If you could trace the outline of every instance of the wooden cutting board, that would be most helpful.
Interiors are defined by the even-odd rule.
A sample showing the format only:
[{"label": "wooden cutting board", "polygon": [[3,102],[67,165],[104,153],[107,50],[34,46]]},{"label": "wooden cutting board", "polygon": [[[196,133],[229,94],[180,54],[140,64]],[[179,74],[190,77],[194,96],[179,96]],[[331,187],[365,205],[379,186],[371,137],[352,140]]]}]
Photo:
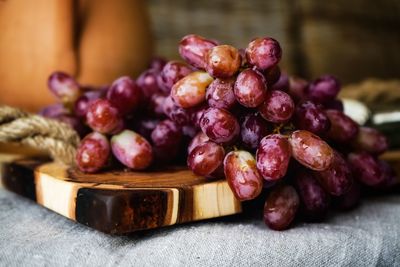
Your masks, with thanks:
[{"label": "wooden cutting board", "polygon": [[160,172],[137,172],[115,171],[98,174],[84,174],[78,171],[50,161],[48,159],[0,154],[1,168],[1,180],[4,187],[9,190],[35,201],[39,204],[70,219],[106,233],[121,234],[142,230],[235,214],[241,212],[241,204],[234,196],[225,180],[211,180],[195,175],[189,170],[176,168]]}]

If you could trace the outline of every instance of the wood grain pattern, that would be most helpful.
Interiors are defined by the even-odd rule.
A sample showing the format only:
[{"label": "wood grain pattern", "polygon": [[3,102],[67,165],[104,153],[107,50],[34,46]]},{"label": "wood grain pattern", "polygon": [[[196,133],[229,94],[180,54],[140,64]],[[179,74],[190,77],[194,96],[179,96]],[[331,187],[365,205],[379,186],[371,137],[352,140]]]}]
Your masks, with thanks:
[{"label": "wood grain pattern", "polygon": [[120,234],[141,230],[200,220],[234,214],[241,212],[241,204],[234,196],[225,180],[211,180],[195,175],[190,171],[184,169],[174,168],[161,172],[137,172],[115,171],[99,174],[84,174],[74,169],[70,169],[42,158],[12,158],[2,164],[2,182],[4,187],[11,191],[29,198],[41,205],[70,219],[107,233]]}]

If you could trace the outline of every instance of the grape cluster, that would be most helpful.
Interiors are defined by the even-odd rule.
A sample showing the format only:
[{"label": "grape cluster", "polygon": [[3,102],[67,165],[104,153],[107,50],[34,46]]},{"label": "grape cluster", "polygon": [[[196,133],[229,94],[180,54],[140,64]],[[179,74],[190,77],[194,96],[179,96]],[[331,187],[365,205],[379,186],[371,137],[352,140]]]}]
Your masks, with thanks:
[{"label": "grape cluster", "polygon": [[77,151],[76,164],[81,171],[89,173],[101,171],[118,162],[131,170],[141,170],[185,162],[195,174],[212,178],[225,178],[237,199],[243,201],[257,198],[264,190],[267,194],[264,210],[264,221],[271,229],[280,230],[287,229],[298,215],[311,220],[322,219],[331,206],[350,208],[356,205],[360,197],[360,187],[365,186],[380,189],[393,185],[395,175],[389,165],[377,157],[389,147],[386,138],[375,129],[360,126],[344,113],[342,102],[336,98],[341,85],[335,77],[326,75],[311,81],[289,76],[280,70],[278,64],[283,53],[280,45],[274,38],[266,37],[253,39],[244,50],[196,35],[187,35],[179,42],[179,53],[186,62],[154,59],[148,68],[135,80],[127,76],[119,78],[110,85],[99,88],[92,88],[79,85],[71,76],[57,71],[50,76],[48,86],[62,103],[43,109],[42,115],[62,120],[74,127],[84,137]]}]

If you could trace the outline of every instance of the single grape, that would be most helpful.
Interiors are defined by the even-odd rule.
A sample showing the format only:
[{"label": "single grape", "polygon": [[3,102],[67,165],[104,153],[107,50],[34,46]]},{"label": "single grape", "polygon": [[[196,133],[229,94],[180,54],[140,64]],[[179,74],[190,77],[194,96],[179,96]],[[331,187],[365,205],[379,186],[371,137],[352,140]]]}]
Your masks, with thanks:
[{"label": "single grape", "polygon": [[296,103],[302,101],[306,99],[306,92],[309,85],[309,83],[308,81],[298,77],[293,76],[289,78],[289,86],[288,93]]},{"label": "single grape", "polygon": [[295,174],[295,181],[301,201],[304,214],[311,220],[320,219],[326,215],[329,205],[330,200],[328,195],[316,180],[311,172],[312,171],[303,170]]},{"label": "single grape", "polygon": [[388,190],[392,189],[396,186],[398,185],[399,181],[398,182],[398,177],[395,171],[390,164],[382,160],[378,159],[378,163],[383,173],[384,179],[381,183],[376,186],[375,187],[375,188],[383,190]]},{"label": "single grape", "polygon": [[293,157],[300,163],[306,167],[313,170],[320,171],[327,170],[332,164],[334,157],[334,151],[329,145],[316,135],[308,131],[304,130],[297,130],[290,135],[289,140],[291,146],[292,152]]},{"label": "single grape", "polygon": [[105,136],[101,134],[96,132],[92,132],[85,137],[80,143],[76,155],[76,162],[77,166],[82,172],[89,173],[93,173],[98,171],[105,166],[109,158],[110,154],[110,145],[108,140]]},{"label": "single grape", "polygon": [[239,136],[240,128],[239,124],[235,117],[229,112],[223,109],[213,108],[208,108],[203,114],[200,121],[200,126],[203,132],[213,141],[217,143],[222,144],[230,143],[236,139]]},{"label": "single grape", "polygon": [[148,141],[143,137],[135,132],[130,130],[124,130],[111,138],[111,145],[112,151],[115,157],[123,164],[129,168],[136,170],[142,170],[146,168],[151,164],[153,157],[152,152],[152,148]]},{"label": "single grape", "polygon": [[167,63],[166,59],[160,57],[156,57],[152,59],[149,66],[149,69],[156,70],[154,71],[160,72],[166,64]]},{"label": "single grape", "polygon": [[256,167],[256,162],[253,156],[249,152],[242,150],[238,150],[236,151],[231,151],[226,155],[223,163],[224,167],[224,173],[230,187],[236,198],[242,201],[253,199],[257,197],[261,193],[263,186],[263,180]]},{"label": "single grape", "polygon": [[179,125],[184,125],[189,124],[192,120],[192,115],[189,111],[182,108],[176,105],[172,99],[170,95],[164,100],[163,109],[163,110],[166,116],[173,121]]},{"label": "single grape", "polygon": [[259,106],[265,100],[266,96],[266,92],[267,88],[266,89],[265,79],[262,74],[257,71],[250,69],[246,69],[239,74],[236,80],[234,87],[234,93],[237,100],[243,106],[251,108]]},{"label": "single grape", "polygon": [[121,123],[121,119],[118,110],[113,106],[111,104],[108,100],[102,99],[97,99],[90,103],[86,116],[86,120],[89,126],[94,130],[104,134],[108,134],[113,132]]},{"label": "single grape", "polygon": [[327,134],[330,139],[339,143],[346,143],[351,141],[357,136],[359,129],[359,125],[349,117],[342,112],[337,110],[326,110],[326,114],[331,122],[331,126]]},{"label": "single grape", "polygon": [[281,178],[286,174],[291,156],[291,152],[290,145],[287,139],[283,136],[279,134],[273,134],[264,137],[261,141],[257,150],[256,157],[257,164],[257,168],[265,180],[269,181],[273,181],[277,180]]},{"label": "single grape", "polygon": [[295,126],[299,129],[306,130],[318,135],[325,134],[329,129],[331,124],[329,119],[326,114],[322,106],[316,104],[311,101],[307,101],[298,104],[295,111],[294,116],[294,122]]},{"label": "single grape", "polygon": [[175,103],[179,106],[183,108],[189,108],[197,106],[205,101],[206,97],[206,89],[213,80],[214,79],[205,72],[196,71],[189,74],[183,78],[173,85],[171,92],[171,96]]},{"label": "single grape", "polygon": [[260,70],[264,70],[269,69],[273,67],[278,64],[280,60],[282,55],[282,51],[278,41],[272,38],[268,37],[262,38],[257,38],[250,42],[246,50],[246,56],[248,63],[256,67]]},{"label": "single grape", "polygon": [[244,145],[248,148],[253,150],[257,149],[261,139],[269,133],[268,123],[258,115],[248,114],[244,116],[241,125],[241,140]]},{"label": "single grape", "polygon": [[263,72],[268,88],[270,88],[276,83],[280,80],[281,75],[281,71],[279,66],[277,65],[269,69],[268,69]]},{"label": "single grape", "polygon": [[331,166],[327,169],[323,171],[316,172],[316,177],[319,181],[323,188],[332,195],[339,196],[344,194],[348,192],[353,182],[353,179],[351,169],[349,165],[343,157],[336,151],[334,151],[334,158]]},{"label": "single grape", "polygon": [[326,109],[330,109],[337,110],[343,112],[344,110],[344,106],[342,101],[338,99],[334,99],[328,102],[323,104],[325,108]]},{"label": "single grape", "polygon": [[306,91],[308,98],[317,103],[325,103],[335,99],[335,98],[339,92],[341,87],[340,83],[334,76],[328,75],[324,75],[313,81],[309,86]]},{"label": "single grape", "polygon": [[80,96],[81,92],[80,87],[76,80],[71,76],[63,72],[57,72],[52,73],[48,79],[48,86],[51,92],[59,99],[64,103],[72,103]]},{"label": "single grape", "polygon": [[233,76],[233,75],[237,73],[241,65],[241,58],[238,50],[232,46],[228,45],[219,45],[209,49],[205,57],[206,65],[205,67],[207,72],[212,76],[218,78],[229,78]]},{"label": "single grape", "polygon": [[207,102],[210,107],[220,108],[228,110],[232,109],[236,104],[235,94],[233,90],[235,82],[235,79],[231,78],[229,79],[215,79],[209,86],[206,92],[206,96]]},{"label": "single grape", "polygon": [[191,34],[183,37],[179,44],[179,53],[184,60],[191,65],[199,69],[205,69],[206,65],[205,56],[210,49],[217,45],[217,42],[213,41],[214,40],[209,40],[201,36],[193,34]]},{"label": "single grape", "polygon": [[159,123],[151,133],[151,140],[153,145],[154,153],[155,158],[163,163],[170,162],[176,158],[178,151],[179,153],[180,143],[182,139],[182,135],[181,128],[177,124],[172,121],[167,119]]},{"label": "single grape", "polygon": [[186,64],[182,62],[176,61],[169,61],[164,67],[158,78],[158,84],[160,88],[164,93],[169,94],[174,84],[187,75],[192,72],[192,69]]},{"label": "single grape", "polygon": [[258,107],[259,112],[264,119],[270,122],[277,123],[283,123],[288,121],[292,116],[294,112],[295,106],[293,101],[290,96],[286,93],[282,91],[276,90],[268,91],[266,97],[265,101]]},{"label": "single grape", "polygon": [[278,90],[286,92],[288,92],[289,88],[289,76],[287,74],[283,72],[279,77],[278,81],[276,82],[271,86],[268,87],[272,90]]},{"label": "single grape", "polygon": [[189,144],[187,150],[188,154],[190,154],[193,150],[195,148],[199,145],[204,143],[210,140],[207,135],[202,132],[198,132],[193,138]]},{"label": "single grape", "polygon": [[69,113],[69,111],[60,103],[56,103],[58,104],[55,104],[47,106],[40,110],[38,114],[44,117],[50,118],[54,118],[63,115],[68,115]]},{"label": "single grape", "polygon": [[334,203],[339,209],[344,210],[348,210],[353,208],[359,204],[361,197],[361,193],[360,186],[358,182],[354,181],[348,191],[342,195],[336,198]]},{"label": "single grape", "polygon": [[207,141],[207,142],[200,144],[193,149],[188,156],[187,161],[187,165],[194,173],[198,175],[207,176],[213,173],[218,167],[222,165],[224,159],[225,153],[224,149],[222,146],[215,143],[211,141]]},{"label": "single grape", "polygon": [[274,230],[283,230],[287,229],[294,219],[298,210],[300,202],[299,197],[296,191],[292,186],[288,185],[284,185],[273,188],[266,200],[264,207],[264,221],[266,225],[270,228]]},{"label": "single grape", "polygon": [[161,73],[157,70],[153,69],[151,69],[144,71],[137,79],[137,84],[141,89],[143,96],[147,99],[152,98],[150,97],[154,94],[158,94],[163,93],[160,88],[159,84],[158,83],[158,78],[160,74]]},{"label": "single grape", "polygon": [[367,127],[360,127],[357,135],[353,143],[352,143],[354,147],[358,150],[365,151],[369,153],[378,155],[383,153],[384,152],[388,149],[388,142],[385,136],[377,130],[373,128]]},{"label": "single grape", "polygon": [[352,169],[354,177],[364,184],[370,186],[374,186],[379,184],[383,182],[385,178],[384,171],[376,158],[369,154],[365,152],[359,153],[350,153],[348,156],[348,160]]},{"label": "single grape", "polygon": [[137,109],[140,104],[143,97],[142,92],[138,85],[130,78],[126,76],[123,76],[114,81],[109,89],[107,93],[107,98],[110,103],[119,111],[120,115],[126,115],[130,113],[134,110]]}]

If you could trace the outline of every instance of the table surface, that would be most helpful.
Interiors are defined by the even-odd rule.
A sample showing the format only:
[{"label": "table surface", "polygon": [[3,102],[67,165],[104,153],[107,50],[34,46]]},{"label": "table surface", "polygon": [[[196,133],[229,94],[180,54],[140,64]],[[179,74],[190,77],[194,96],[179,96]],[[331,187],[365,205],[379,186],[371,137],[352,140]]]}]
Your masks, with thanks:
[{"label": "table surface", "polygon": [[324,223],[300,223],[290,230],[278,232],[267,229],[261,220],[248,215],[244,216],[239,215],[136,233],[128,236],[115,236],[107,235],[71,221],[28,200],[0,188],[0,266],[113,266],[117,265],[152,266],[264,266],[341,266],[400,266],[400,195],[372,197],[364,200],[360,207],[353,211],[331,215]]}]

